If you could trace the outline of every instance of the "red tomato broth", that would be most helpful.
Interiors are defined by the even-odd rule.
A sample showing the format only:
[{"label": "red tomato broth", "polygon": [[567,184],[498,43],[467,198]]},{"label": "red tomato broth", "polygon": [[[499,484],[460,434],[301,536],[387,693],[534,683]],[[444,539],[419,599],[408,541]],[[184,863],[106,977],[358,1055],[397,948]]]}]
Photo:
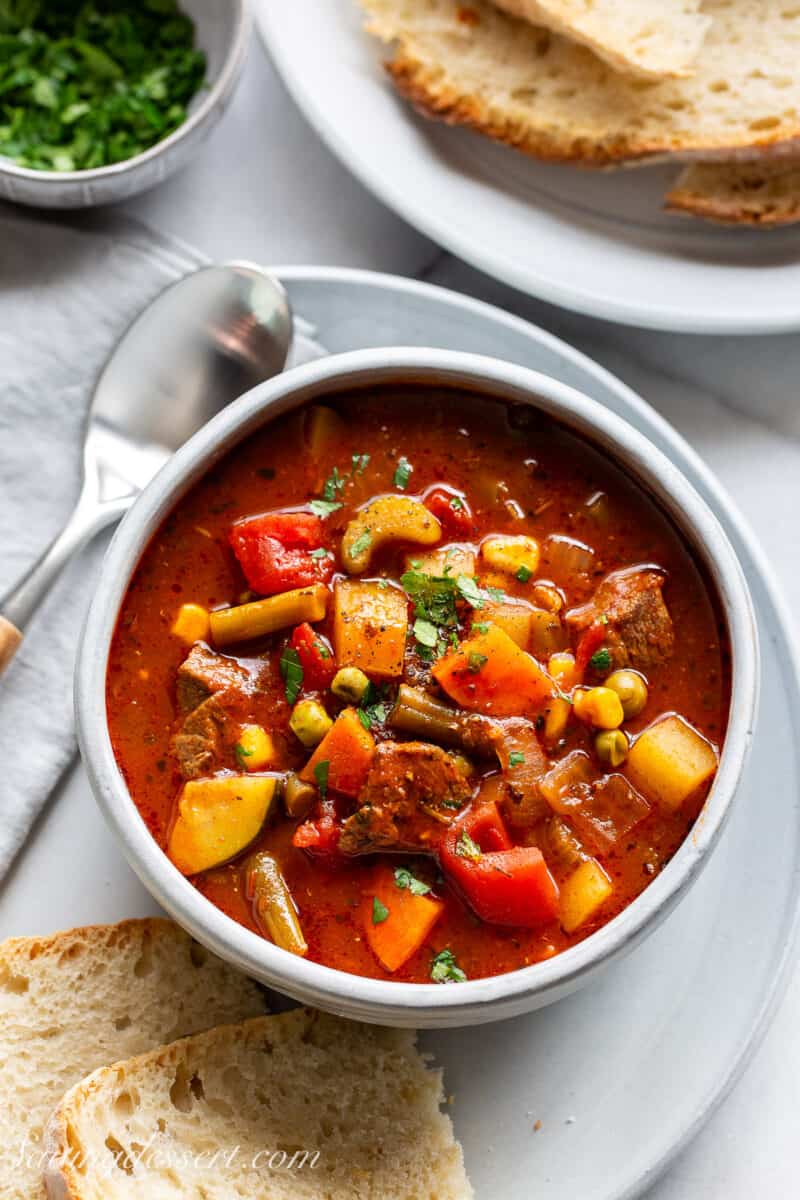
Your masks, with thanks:
[{"label": "red tomato broth", "polygon": [[[587,443],[532,410],[512,410],[524,428],[510,428],[506,406],[458,392],[405,387],[325,399],[345,420],[315,460],[304,441],[305,413],[291,414],[246,439],[185,496],[146,548],[123,604],[109,659],[106,704],[113,747],[131,795],[159,846],[166,847],[182,779],[169,745],[179,722],[174,677],[188,650],[170,631],[179,606],[190,601],[210,609],[247,600],[248,587],[228,542],[232,523],[267,511],[296,508],[319,495],[334,466],[346,474],[353,455],[370,454],[369,462],[340,493],[344,506],[325,521],[327,544],[335,548],[352,513],[376,494],[395,492],[394,475],[401,455],[414,466],[404,494],[418,497],[436,484],[466,495],[476,528],[475,536],[446,532],[444,540],[478,542],[488,534],[530,533],[543,546],[550,533],[577,539],[596,551],[591,573],[553,581],[567,592],[567,609],[587,601],[604,575],[635,563],[656,563],[668,573],[664,594],[676,631],[675,653],[666,664],[647,670],[650,700],[644,712],[624,726],[635,734],[664,712],[678,712],[719,748],[725,734],[730,688],[729,653],[718,603],[679,531],[633,480]],[[363,936],[363,901],[375,860],[371,855],[331,866],[290,845],[296,825],[280,812],[244,854],[263,847],[276,855],[295,901],[312,960],[368,977],[429,983],[432,955],[447,946],[470,979],[497,974],[536,962],[579,942],[627,906],[668,862],[690,830],[704,797],[672,814],[654,809],[617,850],[598,858],[614,885],[614,894],[595,919],[568,935],[556,920],[531,930],[481,923],[431,862],[406,853],[391,857],[429,882],[446,907],[423,947],[391,976],[376,961]],[[269,770],[298,769],[309,757],[288,729],[289,710],[278,668],[280,648],[291,634],[290,630],[228,651],[248,660],[259,682],[241,721],[261,724],[274,735],[277,758]],[[258,931],[235,861],[194,878],[199,890],[233,919]],[[395,543],[378,551],[365,578],[384,574],[398,580],[416,547]],[[586,729],[573,720],[553,759],[587,743]],[[529,597],[533,582],[550,579],[545,558],[536,577],[523,585],[510,576],[504,589],[510,596]],[[607,497],[600,520],[585,505],[598,491]],[[331,638],[332,609],[314,629]],[[514,832],[516,845],[536,839]],[[565,875],[550,865],[559,885]]]}]

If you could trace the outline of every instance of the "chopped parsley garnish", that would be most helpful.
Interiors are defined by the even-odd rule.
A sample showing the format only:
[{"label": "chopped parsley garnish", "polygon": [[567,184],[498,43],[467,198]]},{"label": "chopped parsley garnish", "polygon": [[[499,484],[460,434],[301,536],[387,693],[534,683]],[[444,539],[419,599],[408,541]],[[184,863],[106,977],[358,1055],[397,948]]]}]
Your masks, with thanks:
[{"label": "chopped parsley garnish", "polygon": [[405,457],[401,457],[394,474],[394,484],[399,490],[403,490],[407,487],[413,468]]},{"label": "chopped parsley garnish", "polygon": [[447,947],[438,953],[432,960],[430,974],[432,981],[439,983],[463,982],[467,980],[466,974],[458,965],[452,951]]},{"label": "chopped parsley garnish", "polygon": [[362,698],[357,714],[362,726],[368,731],[377,726],[384,724],[388,715],[390,704],[386,697],[386,688],[370,682]]},{"label": "chopped parsley garnish", "polygon": [[465,505],[462,499],[459,496],[455,496],[450,499],[450,506],[453,511],[460,512],[465,510]]},{"label": "chopped parsley garnish", "polygon": [[315,765],[313,773],[319,789],[321,799],[324,801],[327,795],[329,770],[330,764],[328,760],[323,760]]},{"label": "chopped parsley garnish", "polygon": [[512,751],[509,755],[509,765],[512,767],[524,764],[525,762],[525,756],[522,752],[516,751]]},{"label": "chopped parsley garnish", "polygon": [[605,626],[607,626],[609,622],[608,616],[604,612],[598,619],[599,623]]},{"label": "chopped parsley garnish", "polygon": [[292,646],[286,646],[282,652],[280,659],[280,673],[285,682],[285,690],[286,700],[289,705],[294,705],[300,693],[303,683],[303,672],[298,653]]},{"label": "chopped parsley garnish", "polygon": [[334,555],[330,550],[321,547],[312,550],[308,553],[310,557],[315,560],[322,560],[328,558],[333,559]]},{"label": "chopped parsley garnish", "polygon": [[394,872],[395,885],[402,890],[409,890],[412,894],[420,896],[429,894],[431,890],[429,885],[416,877],[407,868],[397,868]]},{"label": "chopped parsley garnish", "polygon": [[342,503],[337,501],[330,501],[322,499],[313,499],[309,502],[309,506],[313,514],[322,519],[326,518],[342,507]]},{"label": "chopped parsley garnish", "polygon": [[479,673],[488,660],[488,656],[477,652],[470,652],[468,656],[468,669],[470,673],[475,674]]},{"label": "chopped parsley garnish", "polygon": [[331,658],[331,651],[320,638],[315,638],[312,644],[314,648],[323,660],[327,660]]},{"label": "chopped parsley garnish", "polygon": [[206,55],[195,47],[195,25],[174,0],[115,0],[111,3],[88,0],[62,0],[58,3],[35,0],[2,0],[0,7],[0,155],[35,170],[71,172],[96,168],[133,158],[169,135],[186,120],[188,105],[205,83]]},{"label": "chopped parsley garnish", "polygon": [[456,577],[456,585],[462,597],[474,608],[479,609],[483,606],[485,599],[482,595],[479,587],[474,578],[463,574]]},{"label": "chopped parsley garnish", "polygon": [[490,586],[485,589],[489,597],[489,598],[497,602],[501,602],[506,599],[506,595],[502,589]]},{"label": "chopped parsley garnish", "polygon": [[328,502],[335,502],[344,485],[345,481],[335,466],[323,486],[322,495],[324,500]]},{"label": "chopped parsley garnish", "polygon": [[378,897],[373,897],[372,920],[373,925],[377,925],[387,920],[389,916],[389,909],[380,901]]},{"label": "chopped parsley garnish", "polygon": [[369,550],[372,544],[372,537],[370,529],[365,529],[354,541],[350,551],[352,556],[357,557]]},{"label": "chopped parsley garnish", "polygon": [[515,573],[515,578],[521,583],[525,583],[529,581],[532,575],[532,571],[526,565],[521,565]]},{"label": "chopped parsley garnish", "polygon": [[606,647],[602,647],[591,656],[590,663],[591,667],[597,671],[605,671],[609,670],[612,664],[612,659],[610,651]]},{"label": "chopped parsley garnish", "polygon": [[246,766],[245,760],[253,755],[254,751],[252,750],[247,750],[241,743],[237,743],[234,748],[235,756],[241,768]]},{"label": "chopped parsley garnish", "polygon": [[352,467],[351,476],[353,475],[362,474],[370,460],[370,454],[364,454],[360,455],[352,455]]},{"label": "chopped parsley garnish", "polygon": [[481,856],[481,849],[464,829],[457,840],[455,851],[460,857],[466,858],[472,861],[477,861]]},{"label": "chopped parsley garnish", "polygon": [[483,635],[487,633],[489,629],[489,623],[485,622],[478,622],[473,624],[472,628],[479,633]]},{"label": "chopped parsley garnish", "polygon": [[435,648],[439,639],[439,632],[437,628],[431,621],[421,617],[416,619],[413,628],[414,637],[419,644],[432,649]]}]

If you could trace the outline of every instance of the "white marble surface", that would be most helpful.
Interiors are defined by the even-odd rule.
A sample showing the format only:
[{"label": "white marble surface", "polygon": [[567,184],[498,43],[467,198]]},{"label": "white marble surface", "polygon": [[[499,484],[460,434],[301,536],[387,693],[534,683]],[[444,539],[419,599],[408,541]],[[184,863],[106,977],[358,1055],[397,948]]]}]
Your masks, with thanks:
[{"label": "white marble surface", "polygon": [[[580,347],[612,369],[673,422],[718,473],[754,527],[781,580],[793,611],[800,607],[800,539],[797,528],[800,470],[800,337],[716,340],[645,333],[577,318],[514,293],[445,256],[375,202],[333,160],[295,110],[256,45],[235,103],[198,163],[154,193],[128,204],[128,211],[160,229],[182,236],[212,256],[253,258],[269,264],[320,263],[365,267],[419,276],[477,295],[534,320]],[[798,1194],[800,1081],[800,977],[797,973],[768,1036],[732,1096],[651,1193],[648,1200],[752,1200],[753,1196],[790,1198]],[[126,916],[151,911],[152,904],[121,859],[105,828],[98,822],[85,777],[77,768],[42,818],[32,840],[0,894],[0,936],[47,930],[46,920],[17,899],[39,888],[46,895],[47,912],[68,911],[70,920],[91,922],[95,914],[81,908],[81,886],[67,865],[83,857],[107,862],[108,915]],[[60,844],[65,870],[58,878],[42,878],[47,846]]]}]

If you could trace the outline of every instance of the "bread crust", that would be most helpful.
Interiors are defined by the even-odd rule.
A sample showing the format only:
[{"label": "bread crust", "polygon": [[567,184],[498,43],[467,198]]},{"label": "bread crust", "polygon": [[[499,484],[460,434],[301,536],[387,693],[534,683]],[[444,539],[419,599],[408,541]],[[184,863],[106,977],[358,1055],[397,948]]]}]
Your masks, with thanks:
[{"label": "bread crust", "polygon": [[730,179],[718,191],[693,185],[691,171],[682,173],[671,190],[665,196],[664,206],[666,211],[708,220],[725,226],[743,226],[765,230],[781,228],[800,221],[800,163],[795,167],[787,167],[785,174],[796,178],[796,193],[777,199],[769,194],[767,176],[760,185],[752,167],[749,173],[750,179],[736,179],[737,168],[732,167]]},{"label": "bread crust", "polygon": [[789,157],[800,153],[800,128],[792,137],[764,136],[749,142],[709,147],[699,141],[693,146],[668,141],[641,141],[635,146],[625,137],[598,139],[575,137],[566,140],[557,132],[552,134],[507,120],[502,120],[475,94],[463,93],[453,84],[440,77],[420,60],[399,49],[384,65],[397,90],[421,115],[454,126],[465,126],[495,141],[543,161],[592,168],[645,165],[666,161],[710,160],[752,162],[766,158]]}]

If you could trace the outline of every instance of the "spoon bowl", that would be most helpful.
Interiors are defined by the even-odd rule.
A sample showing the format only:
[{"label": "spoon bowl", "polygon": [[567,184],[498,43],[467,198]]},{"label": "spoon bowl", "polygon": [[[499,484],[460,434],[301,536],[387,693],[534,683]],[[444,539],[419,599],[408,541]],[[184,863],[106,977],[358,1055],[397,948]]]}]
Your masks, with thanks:
[{"label": "spoon bowl", "polygon": [[0,673],[9,664],[21,641],[24,629],[67,561],[101,529],[119,518],[175,450],[233,399],[283,371],[291,345],[293,325],[290,307],[282,285],[269,273],[249,263],[232,263],[201,268],[165,289],[125,332],[99,377],[90,407],[84,449],[84,480],[79,500],[65,527],[41,558],[0,604]]}]

